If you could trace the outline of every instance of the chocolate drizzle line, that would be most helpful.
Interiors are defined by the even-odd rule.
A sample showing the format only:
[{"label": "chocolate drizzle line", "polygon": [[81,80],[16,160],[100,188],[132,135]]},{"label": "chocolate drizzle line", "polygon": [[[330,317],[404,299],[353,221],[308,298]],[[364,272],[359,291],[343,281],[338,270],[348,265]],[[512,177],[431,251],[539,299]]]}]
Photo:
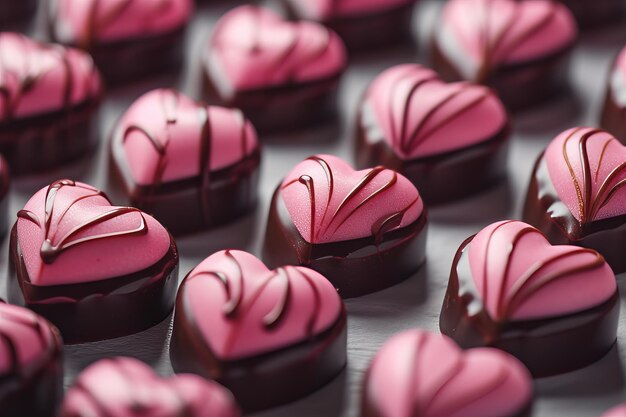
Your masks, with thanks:
[{"label": "chocolate drizzle line", "polygon": [[[53,348],[52,342],[49,342],[46,337],[46,331],[47,327],[42,323],[40,318],[31,313],[32,317],[30,320],[26,317],[15,314],[6,310],[0,306],[0,321],[6,321],[24,327],[29,328],[35,333],[42,348]],[[7,332],[3,331],[1,322],[0,325],[0,343],[7,348],[9,355],[10,374],[18,376],[23,368],[20,364],[18,350],[19,350],[17,341]]]},{"label": "chocolate drizzle line", "polygon": [[[491,8],[494,0],[487,0],[484,11],[480,36],[482,37],[484,45],[483,59],[476,76],[475,81],[479,83],[484,83],[489,77],[492,71],[498,65],[495,61],[495,55],[498,50],[507,36],[510,30],[515,24],[515,18],[520,14],[516,11],[511,14],[510,18],[506,23],[502,25],[502,30],[494,36],[490,36],[492,11]],[[539,31],[551,21],[556,14],[557,6],[554,0],[550,0],[551,10],[543,18],[539,20],[533,25],[513,39],[501,53],[505,56],[509,55],[527,39]],[[520,6],[515,4],[515,9]]]},{"label": "chocolate drizzle line", "polygon": [[[75,226],[54,245],[55,233],[51,233],[52,222],[55,212],[56,197],[63,187],[78,187],[93,192],[75,199],[68,206],[56,219],[57,225],[62,220],[72,207],[79,202],[88,198],[101,197],[108,200],[102,191],[66,179],[53,182],[48,188],[45,197],[45,217],[43,223],[35,213],[27,210],[21,210],[17,213],[18,218],[33,222],[44,231],[44,239],[40,251],[40,255],[45,264],[51,264],[63,252],[72,247],[96,240],[107,239],[122,236],[145,235],[148,231],[148,227],[142,212],[136,208],[126,207],[114,207],[109,211],[103,213]],[[139,213],[141,221],[137,228],[131,230],[101,234],[79,238],[73,238],[91,227],[129,213]]]},{"label": "chocolate drizzle line", "polygon": [[[446,373],[444,378],[431,397],[423,403],[415,400],[415,396],[420,381],[418,379],[418,371],[422,364],[423,359],[421,355],[429,343],[435,336],[429,336],[424,334],[420,334],[416,342],[412,358],[413,362],[410,382],[407,386],[407,398],[410,402],[411,416],[417,416],[426,415],[438,397],[462,371],[465,367],[466,363],[460,351],[455,359],[454,366]],[[482,389],[469,393],[472,395],[467,395],[465,401],[451,402],[445,410],[440,412],[439,415],[450,415],[484,398],[506,382],[508,375],[504,366],[499,365],[497,375],[491,382]]]},{"label": "chocolate drizzle line", "polygon": [[[403,105],[401,123],[401,133],[397,136],[396,127],[395,106],[389,106],[389,115],[391,131],[391,139],[394,143],[398,142],[403,153],[408,154],[419,146],[440,129],[450,122],[478,105],[490,96],[490,90],[463,82],[454,84],[455,88],[429,110],[410,133],[408,133],[408,124],[410,117],[410,108],[415,95],[419,93],[420,89],[430,83],[442,84],[436,75],[431,76],[414,81],[408,91],[406,97],[402,97]],[[446,117],[428,130],[424,128],[432,118],[456,98],[475,88],[482,88],[482,94],[469,103]],[[389,91],[390,103],[394,103],[396,95],[406,93],[406,89],[400,90],[399,86],[405,81],[413,78],[414,73],[408,73],[396,80]]]},{"label": "chocolate drizzle line", "polygon": [[[311,176],[304,174],[298,178],[283,185],[280,189],[285,189],[297,183],[303,184],[308,190],[311,208],[310,219],[310,240],[312,244],[319,239],[321,234],[327,232],[335,225],[330,236],[335,234],[348,219],[369,202],[394,186],[397,182],[398,174],[381,166],[369,170],[343,199],[331,217],[328,223],[324,224],[330,204],[334,195],[334,174],[328,162],[318,156],[308,157],[306,161],[312,161],[318,163],[326,173],[328,189],[328,199],[318,228],[315,227],[317,214],[316,204],[315,187],[314,181]],[[387,217],[379,219],[372,225],[372,236],[376,237],[378,242],[384,233],[398,227],[407,211],[419,201],[419,196],[413,201],[406,208]],[[380,174],[388,171],[392,172],[392,176],[387,182],[364,198],[340,221],[336,222],[339,216],[354,199]]]},{"label": "chocolate drizzle line", "polygon": [[[170,128],[178,123],[178,118],[180,95],[176,90],[162,90],[160,95],[161,99],[162,117],[165,124],[163,141],[153,132],[138,124],[131,124],[124,130],[122,142],[125,143],[133,132],[138,132],[148,139],[158,154],[159,158],[149,189],[150,193],[154,193],[158,187],[162,185],[165,170],[169,162],[167,158],[167,148],[172,139]],[[208,194],[202,191],[207,190],[211,182],[211,162],[214,150],[213,145],[212,124],[209,108],[197,102],[197,109],[199,113],[200,136],[199,167],[199,175],[201,179],[201,189],[199,194],[200,202],[205,221],[209,222],[211,215],[211,203],[208,199]],[[234,109],[236,121],[240,124],[240,141],[242,158],[248,154],[248,124],[242,112]]]},{"label": "chocolate drizzle line", "polygon": [[[262,317],[261,324],[268,331],[273,331],[282,323],[288,313],[289,307],[293,304],[291,281],[296,280],[307,283],[313,294],[313,307],[306,322],[305,327],[308,337],[312,337],[321,309],[321,295],[314,279],[297,267],[280,267],[275,270],[259,285],[255,289],[249,297],[244,297],[243,283],[245,279],[241,265],[232,252],[228,250],[223,253],[237,266],[238,275],[235,280],[223,271],[201,271],[193,273],[189,278],[190,279],[206,276],[218,278],[225,290],[228,301],[224,309],[224,316],[228,319],[240,323],[260,298],[267,287],[270,283],[279,280],[281,283],[282,289],[272,309]],[[233,331],[226,344],[228,350],[232,349],[236,341],[238,332]],[[294,273],[299,274],[297,278]]]},{"label": "chocolate drizzle line", "polygon": [[[38,82],[50,71],[57,68],[62,68],[64,73],[63,82],[65,86],[62,97],[63,107],[66,113],[70,112],[72,105],[72,98],[74,90],[74,79],[71,65],[68,59],[67,51],[64,47],[56,45],[49,45],[35,42],[22,35],[12,34],[12,36],[17,36],[22,44],[21,52],[24,62],[24,67],[21,73],[16,74],[6,68],[5,58],[0,50],[0,96],[4,103],[2,118],[8,121],[15,119],[15,113],[23,98],[30,92],[34,90]],[[46,68],[42,65],[42,61],[38,56],[43,53],[52,53],[58,57],[59,66],[50,65]],[[9,74],[14,75],[18,81],[17,89],[13,94],[9,85]],[[96,71],[94,65],[91,71]]]},{"label": "chocolate drizzle line", "polygon": [[[544,235],[535,228],[528,226],[519,231],[507,247],[506,264],[502,277],[498,295],[496,313],[498,319],[509,319],[514,313],[518,307],[544,287],[558,280],[575,274],[594,270],[602,267],[605,263],[604,258],[594,250],[588,249],[576,249],[566,253],[557,255],[532,265],[513,284],[507,297],[507,289],[510,276],[510,269],[513,256],[518,249],[518,244],[525,235],[537,234],[545,239]],[[550,274],[533,283],[534,279],[544,270],[555,263],[581,254],[588,254],[594,257],[593,261],[580,266],[566,269],[559,272]],[[487,300],[488,278],[488,257],[492,249],[492,241],[497,232],[516,221],[507,221],[494,228],[487,239],[487,245],[485,253],[483,284],[483,300]]]},{"label": "chocolate drizzle line", "polygon": [[[579,182],[572,164],[567,147],[570,141],[581,132],[584,128],[578,128],[573,130],[563,142],[562,153],[574,185],[578,201],[580,224],[583,225],[593,221],[601,209],[605,207],[612,199],[619,190],[626,185],[626,178],[619,180],[616,184],[611,187],[612,182],[620,178],[618,177],[626,171],[626,162],[622,163],[610,172],[610,173],[603,181],[595,195],[593,195],[593,187],[592,180],[594,176],[591,171],[591,167],[589,159],[587,143],[594,135],[605,133],[604,131],[597,129],[591,129],[578,137],[579,153],[579,159],[582,169],[583,184]],[[610,143],[617,140],[611,137],[604,143],[595,175],[595,181],[597,182],[604,158],[605,154]]]}]

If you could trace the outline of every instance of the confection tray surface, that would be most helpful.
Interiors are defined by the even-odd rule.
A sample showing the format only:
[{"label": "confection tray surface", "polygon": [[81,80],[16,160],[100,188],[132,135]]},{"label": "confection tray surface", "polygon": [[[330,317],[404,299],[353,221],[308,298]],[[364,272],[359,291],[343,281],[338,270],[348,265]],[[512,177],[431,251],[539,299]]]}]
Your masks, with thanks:
[{"label": "confection tray surface", "polygon": [[[430,210],[426,265],[412,278],[392,288],[370,295],[346,301],[348,313],[348,367],[342,374],[322,389],[299,401],[254,415],[260,417],[354,417],[359,415],[361,383],[369,361],[388,338],[402,330],[417,328],[438,331],[438,318],[454,253],[462,241],[494,221],[519,218],[533,163],[548,141],[564,129],[578,125],[596,125],[604,94],[609,66],[614,56],[626,42],[626,26],[582,35],[573,57],[571,68],[572,93],[563,99],[513,118],[514,133],[510,151],[508,181],[487,192],[457,203]],[[428,63],[429,35],[436,26],[435,18],[443,2],[424,0],[416,10],[414,25],[418,46],[407,45],[354,56],[340,87],[339,96],[341,114],[337,126],[322,126],[303,132],[292,132],[263,136],[262,173],[260,187],[260,203],[255,214],[220,229],[177,239],[181,256],[180,279],[205,257],[220,249],[239,248],[260,255],[269,201],[276,186],[289,169],[302,159],[316,153],[331,153],[352,161],[352,122],[357,104],[366,86],[380,71],[394,64],[409,62]],[[53,180],[67,177],[90,183],[107,191],[111,190],[108,174],[108,137],[116,120],[132,101],[142,93],[156,87],[175,87],[195,97],[199,96],[199,58],[201,49],[217,18],[236,3],[206,1],[199,5],[188,34],[186,62],[179,75],[164,76],[110,89],[101,108],[100,145],[97,154],[77,164],[37,177],[18,179],[12,183],[10,207],[11,219],[36,190]],[[591,366],[565,375],[537,380],[534,417],[596,417],[613,405],[626,401],[625,365],[622,358],[626,359],[626,315],[622,314],[617,345],[603,359]],[[172,374],[168,350],[171,316],[166,321],[147,331],[128,337],[88,344],[65,347],[66,386],[72,382],[80,370],[99,358],[120,355],[133,356],[145,361],[163,375]],[[8,238],[5,238],[0,264],[2,283],[6,284]],[[622,297],[626,297],[626,280],[618,276]],[[35,25],[33,32],[38,35],[45,33],[42,25]],[[0,297],[5,295],[7,285],[1,285]],[[41,11],[37,22],[44,21]],[[118,197],[111,192],[114,203]]]}]

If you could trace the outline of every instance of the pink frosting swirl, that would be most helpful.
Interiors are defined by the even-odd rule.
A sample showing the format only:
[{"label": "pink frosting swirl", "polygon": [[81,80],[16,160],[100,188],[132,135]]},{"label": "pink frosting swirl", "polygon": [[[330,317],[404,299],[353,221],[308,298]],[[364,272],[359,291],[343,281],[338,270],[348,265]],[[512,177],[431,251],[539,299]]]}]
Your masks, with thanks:
[{"label": "pink frosting swirl", "polygon": [[145,94],[133,103],[118,123],[113,140],[122,140],[126,159],[135,182],[141,185],[147,185],[196,177],[206,170],[216,171],[237,163],[257,150],[259,146],[255,129],[239,110],[229,109],[201,104],[174,90],[158,89]]},{"label": "pink frosting swirl", "polygon": [[38,191],[27,203],[24,209],[18,213],[17,230],[19,247],[32,285],[46,286],[93,282],[138,272],[158,262],[169,250],[171,242],[170,235],[156,220],[137,209],[125,207],[115,207],[102,192],[88,185],[68,180],[60,180]]},{"label": "pink frosting swirl", "polygon": [[206,51],[204,63],[206,72],[216,80],[216,84],[223,96],[229,96],[238,91],[243,91],[316,81],[338,76],[345,70],[347,63],[345,46],[336,34],[323,26],[312,22],[287,22],[272,11],[253,6],[241,6],[231,11],[222,17],[215,28]]},{"label": "pink frosting swirl", "polygon": [[36,42],[21,34],[5,32],[0,34],[0,122],[57,112],[61,112],[90,100],[99,99],[102,93],[101,78],[90,56],[78,50],[57,45]]},{"label": "pink frosting swirl", "polygon": [[494,417],[513,416],[523,411],[532,400],[532,381],[529,373],[523,365],[512,356],[500,350],[489,348],[472,349],[464,352],[450,338],[419,330],[411,330],[399,334],[391,338],[373,359],[366,377],[364,391],[364,406],[373,408],[376,415],[388,417]]},{"label": "pink frosting swirl", "polygon": [[61,343],[59,333],[47,321],[30,310],[20,307],[3,303],[0,303],[0,349],[0,376],[15,375],[24,375],[28,372],[34,372],[42,367],[55,355],[59,354]]},{"label": "pink frosting swirl", "polygon": [[240,417],[240,413],[229,391],[218,384],[195,375],[183,374],[166,379],[160,377],[148,366],[134,358],[117,358],[100,360],[82,372],[72,388],[68,391],[60,412],[60,417],[78,417],[82,416],[99,417],[177,417],[181,416],[192,417]]},{"label": "pink frosting swirl", "polygon": [[578,127],[566,131],[556,137],[549,145],[544,155],[551,181],[560,199],[568,208],[573,216],[582,224],[626,214],[626,149],[621,143],[610,134],[601,130],[584,127]]},{"label": "pink frosting swirl", "polygon": [[483,82],[496,67],[535,61],[562,51],[573,44],[577,36],[577,25],[570,11],[558,1],[546,0],[449,0],[444,8],[440,28],[436,33],[439,49],[461,70],[463,78]]},{"label": "pink frosting swirl", "polygon": [[424,206],[417,190],[408,179],[394,171],[380,167],[372,169],[357,171],[340,158],[329,155],[318,155],[307,159],[296,166],[286,177],[281,186],[281,197],[295,225],[303,239],[310,243],[319,244],[370,237],[408,226],[417,220],[423,214]]},{"label": "pink frosting swirl", "polygon": [[499,321],[544,319],[578,312],[595,307],[610,299],[617,291],[615,276],[611,269],[602,257],[595,251],[567,245],[552,246],[541,232],[527,224],[517,221],[505,221],[490,225],[475,236],[469,247],[469,259],[472,277],[483,304],[492,319]]},{"label": "pink frosting swirl", "polygon": [[626,417],[626,405],[621,405],[611,409],[601,416],[604,417]]},{"label": "pink frosting swirl", "polygon": [[258,355],[278,350],[308,340],[332,327],[339,320],[343,304],[335,288],[320,274],[307,268],[287,266],[271,271],[259,260],[251,254],[235,250],[217,252],[207,258],[192,271],[181,285],[179,296],[203,337],[214,355],[224,360],[234,360]]},{"label": "pink frosting swirl", "polygon": [[89,48],[92,44],[110,43],[118,41],[156,36],[175,31],[185,26],[190,19],[194,6],[192,0],[52,0],[51,11],[53,22],[53,32],[56,39],[65,44],[79,45],[84,48]]},{"label": "pink frosting swirl", "polygon": [[367,126],[370,130],[369,135],[382,136],[398,157],[407,160],[436,155],[461,149],[478,144],[495,136],[506,127],[508,120],[506,110],[496,95],[488,88],[467,83],[457,83],[447,84],[440,80],[437,74],[431,70],[416,64],[406,64],[393,67],[380,74],[369,87],[362,110],[363,121],[367,122],[371,120],[375,126]]},{"label": "pink frosting swirl", "polygon": [[417,0],[290,0],[290,3],[298,10],[299,14],[307,18],[317,20],[325,20],[344,17],[358,17],[382,12],[413,3]]}]

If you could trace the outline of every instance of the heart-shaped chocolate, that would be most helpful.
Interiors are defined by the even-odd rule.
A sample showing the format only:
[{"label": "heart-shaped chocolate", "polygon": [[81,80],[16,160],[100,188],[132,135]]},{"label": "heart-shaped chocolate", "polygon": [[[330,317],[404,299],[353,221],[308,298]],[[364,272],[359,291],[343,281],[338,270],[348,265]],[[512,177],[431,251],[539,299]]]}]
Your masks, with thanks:
[{"label": "heart-shaped chocolate", "polygon": [[18,119],[23,119],[53,113],[69,112],[72,108],[99,98],[102,92],[102,88],[100,76],[90,56],[81,51],[52,44],[45,44],[34,41],[21,34],[6,32],[0,34],[0,96],[0,123],[5,123]]},{"label": "heart-shaped chocolate", "polygon": [[149,366],[135,359],[127,358],[102,359],[83,371],[67,394],[60,412],[59,417],[129,417],[133,416],[152,417],[239,417],[240,413],[230,393],[218,384],[193,375],[179,375],[166,379],[160,378]]},{"label": "heart-shaped chocolate", "polygon": [[463,243],[455,256],[440,318],[440,330],[465,348],[484,346],[497,347],[517,357],[535,377],[551,376],[581,368],[598,360],[606,354],[615,344],[620,305],[614,273],[601,255],[594,250],[566,245],[551,245],[540,231],[521,221],[502,221],[489,226]]},{"label": "heart-shaped chocolate", "polygon": [[70,180],[60,180],[36,193],[18,214],[17,229],[18,245],[28,276],[28,281],[35,286],[53,286],[89,283],[132,274],[153,266],[165,256],[171,245],[170,235],[156,220],[135,208],[113,206],[102,192],[88,185]]},{"label": "heart-shaped chocolate", "polygon": [[374,236],[379,238],[385,233],[405,227],[415,222],[423,214],[424,206],[417,190],[405,177],[394,171],[381,167],[360,171],[356,171],[340,158],[329,155],[320,155],[311,157],[297,165],[285,178],[280,189],[282,199],[295,226],[305,241],[314,244],[337,242]]},{"label": "heart-shaped chocolate", "polygon": [[601,220],[626,215],[626,149],[621,143],[610,134],[598,129],[579,127],[566,131],[553,140],[546,150],[544,157],[551,181],[560,199],[567,207],[576,220],[582,225]]},{"label": "heart-shaped chocolate", "polygon": [[219,252],[206,259],[195,268],[184,281],[179,292],[178,306],[184,308],[187,316],[202,335],[207,346],[215,356],[225,361],[245,358],[279,350],[316,337],[337,323],[343,310],[342,303],[334,287],[320,274],[307,268],[288,266],[271,271],[257,258],[245,252],[232,250]]},{"label": "heart-shaped chocolate", "polygon": [[0,404],[3,416],[12,417],[49,415],[57,408],[62,396],[63,382],[62,355],[62,341],[59,332],[47,321],[30,310],[13,305],[6,304],[0,299]]},{"label": "heart-shaped chocolate", "polygon": [[141,186],[150,185],[156,186],[166,183],[200,176],[208,181],[212,172],[226,168],[240,162],[258,149],[257,133],[240,111],[213,106],[209,107],[173,90],[159,89],[147,93],[134,102],[121,119],[113,136],[113,151],[118,164],[124,164],[123,171],[128,170],[134,184]]},{"label": "heart-shaped chocolate", "polygon": [[464,79],[480,82],[484,82],[495,69],[504,66],[513,66],[520,63],[535,62],[558,53],[568,48],[574,41],[577,35],[576,23],[570,11],[558,1],[548,0],[450,0],[446,5],[443,12],[440,29],[436,32],[439,47],[450,61],[454,63]]},{"label": "heart-shaped chocolate", "polygon": [[105,2],[98,0],[52,0],[51,10],[54,34],[57,40],[65,44],[78,45],[86,49],[95,44],[110,43],[139,38],[145,38],[175,31],[184,26],[191,16],[193,9],[193,2],[189,0],[109,0]]},{"label": "heart-shaped chocolate", "polygon": [[218,381],[230,389],[246,412],[262,409],[291,401],[308,394],[326,384],[344,368],[346,361],[346,315],[344,306],[334,287],[320,274],[307,268],[287,266],[270,271],[260,260],[245,252],[234,250],[227,250],[211,255],[190,272],[179,288],[172,339],[170,348],[172,364],[177,372],[194,372]]},{"label": "heart-shaped chocolate", "polygon": [[346,51],[341,39],[333,32],[321,25],[311,22],[287,22],[272,11],[252,6],[241,6],[231,11],[221,18],[213,33],[205,59],[206,70],[215,81],[214,86],[219,89],[222,97],[229,97],[239,91],[247,91],[327,80],[340,75],[347,65]]},{"label": "heart-shaped chocolate", "polygon": [[481,348],[463,352],[449,338],[418,330],[413,330],[396,335],[386,343],[373,360],[367,373],[363,393],[361,417],[529,417],[532,404],[533,389],[528,371],[513,357],[497,349]]},{"label": "heart-shaped chocolate", "polygon": [[400,159],[409,160],[437,155],[470,147],[491,139],[500,133],[508,124],[507,113],[497,96],[488,88],[463,82],[448,84],[442,81],[434,71],[416,64],[406,64],[393,67],[379,75],[371,85],[367,92],[362,110],[362,124],[367,131],[369,140],[384,139]]},{"label": "heart-shaped chocolate", "polygon": [[484,229],[472,239],[468,254],[469,266],[478,298],[475,302],[480,303],[492,319],[497,322],[539,320],[568,315],[596,307],[609,300],[616,292],[615,276],[611,269],[596,251],[567,245],[552,246],[540,231],[524,223],[517,221],[504,221],[492,225]]}]

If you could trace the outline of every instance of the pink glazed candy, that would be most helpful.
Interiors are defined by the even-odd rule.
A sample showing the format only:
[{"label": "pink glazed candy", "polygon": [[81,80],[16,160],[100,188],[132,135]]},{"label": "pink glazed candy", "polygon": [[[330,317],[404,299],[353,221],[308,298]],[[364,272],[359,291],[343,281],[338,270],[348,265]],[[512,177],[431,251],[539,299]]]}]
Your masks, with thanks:
[{"label": "pink glazed candy", "polygon": [[[17,215],[18,219],[11,234],[11,249],[12,285],[16,286],[11,296],[49,319],[59,327],[67,344],[120,336],[142,330],[159,322],[171,311],[175,292],[178,262],[178,252],[170,235],[155,219],[135,208],[113,206],[104,193],[89,185],[69,180],[59,180],[37,192]],[[114,317],[134,317],[120,324]]]},{"label": "pink glazed candy", "polygon": [[334,32],[319,24],[305,21],[293,22],[284,19],[270,10],[250,5],[236,7],[221,18],[215,27],[205,49],[202,60],[204,72],[205,95],[212,102],[241,109],[257,128],[265,130],[295,128],[329,119],[336,110],[335,95],[339,80],[347,66],[346,50],[342,41]]},{"label": "pink glazed candy", "polygon": [[49,31],[54,40],[63,44],[77,46],[90,52],[108,83],[117,84],[164,72],[177,71],[182,63],[186,27],[192,16],[194,5],[193,0],[50,0],[47,11],[49,16]]},{"label": "pink glazed candy", "polygon": [[[9,32],[0,32],[0,88],[3,92],[0,102],[0,151],[11,167],[12,174],[25,174],[44,171],[74,161],[93,149],[95,138],[91,130],[92,119],[98,108],[103,92],[100,75],[90,56],[79,50],[35,41],[21,34]],[[34,149],[46,149],[46,152],[33,152]]]},{"label": "pink glazed candy", "polygon": [[[528,224],[518,221],[502,221],[489,226],[464,242],[456,253],[440,319],[440,330],[465,348],[488,346],[500,348],[512,354],[522,361],[536,377],[549,376],[574,370],[594,362],[607,353],[615,342],[619,309],[618,292],[614,274],[602,256],[594,250],[565,245],[552,246],[541,232]],[[561,354],[569,346],[568,355]]]},{"label": "pink glazed candy", "polygon": [[[494,86],[499,92],[505,103],[515,110],[543,101],[551,94],[563,89],[567,83],[560,78],[565,78],[569,52],[576,41],[578,32],[576,22],[570,11],[560,2],[549,0],[450,0],[445,6],[433,41],[435,66],[447,78],[459,78]],[[539,92],[532,89],[544,89]]]},{"label": "pink glazed candy", "polygon": [[149,366],[135,359],[121,357],[117,358],[100,360],[82,372],[73,386],[68,392],[61,408],[59,417],[79,417],[83,416],[98,417],[179,417],[240,417],[241,415],[230,392],[216,383],[193,375],[180,375],[165,379],[155,374]]},{"label": "pink glazed candy", "polygon": [[419,330],[410,330],[392,337],[375,356],[366,375],[363,391],[361,417],[530,417],[533,398],[533,389],[529,373],[515,358],[499,350],[486,348],[473,349],[463,353],[449,338]]},{"label": "pink glazed candy", "polygon": [[62,341],[57,329],[44,319],[28,309],[0,302],[0,371],[0,408],[4,417],[15,417],[49,415],[58,405],[62,397],[63,383],[63,374],[61,353]]},{"label": "pink glazed candy", "polygon": [[234,250],[225,250],[212,255],[199,264],[184,280],[179,291],[171,347],[171,359],[176,372],[194,372],[216,380],[231,389],[245,411],[259,410],[294,400],[326,384],[346,365],[346,320],[344,306],[332,285],[321,275],[307,268],[286,266],[270,271],[260,260],[245,252]]},{"label": "pink glazed candy", "polygon": [[[254,127],[239,110],[207,105],[193,100],[177,91],[168,89],[158,89],[145,94],[135,101],[121,118],[112,134],[111,149],[113,169],[124,189],[129,204],[152,214],[175,235],[197,232],[232,221],[250,212],[256,206],[260,157],[260,148]],[[180,216],[180,210],[185,210],[186,216]]]},{"label": "pink glazed candy", "polygon": [[446,83],[432,70],[417,64],[402,64],[383,71],[371,84],[362,100],[355,123],[355,154],[358,168],[380,165],[396,170],[406,176],[419,190],[428,205],[440,204],[473,196],[497,184],[507,175],[506,168],[510,122],[503,104],[492,89],[466,82]]},{"label": "pink glazed candy", "polygon": [[264,248],[264,259],[272,266],[291,264],[309,267],[323,274],[337,287],[342,297],[349,298],[377,291],[395,284],[409,277],[420,267],[425,257],[426,211],[419,193],[409,180],[395,171],[379,166],[357,172],[341,158],[330,155],[315,155],[304,160],[291,170],[275,191],[270,208]]}]

